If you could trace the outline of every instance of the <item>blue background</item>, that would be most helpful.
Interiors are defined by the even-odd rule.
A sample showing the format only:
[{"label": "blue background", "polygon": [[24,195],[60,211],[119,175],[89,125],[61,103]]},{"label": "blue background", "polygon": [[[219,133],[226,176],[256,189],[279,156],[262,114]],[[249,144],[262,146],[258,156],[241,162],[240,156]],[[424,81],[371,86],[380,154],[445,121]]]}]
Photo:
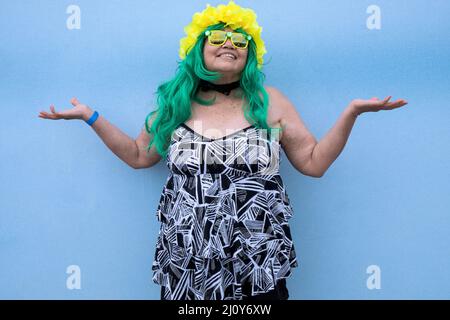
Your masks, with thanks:
[{"label": "blue background", "polygon": [[[290,221],[300,264],[288,282],[291,299],[450,299],[450,120],[449,95],[450,47],[450,1],[284,1],[236,1],[240,6],[253,8],[257,14],[268,52],[265,58],[266,84],[277,87],[293,102],[308,128],[319,141],[326,134],[352,99],[391,96],[408,100],[409,104],[397,110],[363,114],[358,118],[344,150],[321,179],[307,177],[296,171],[283,153],[281,172],[296,215]],[[54,104],[57,110],[71,108],[70,99],[76,96],[130,136],[136,138],[149,111],[154,110],[156,86],[174,75],[177,66],[179,41],[194,12],[204,10],[207,1],[0,1],[0,90],[2,123],[0,127],[0,299],[159,299],[159,287],[151,282],[151,267],[159,226],[154,214],[168,170],[163,161],[148,170],[133,170],[112,153],[89,126],[81,121],[52,121],[39,118],[38,113]],[[66,289],[66,267],[77,264],[81,269],[81,290]],[[68,30],[66,8],[72,3],[81,7],[81,30]],[[381,30],[370,30],[366,27],[367,7],[372,4],[381,7]],[[381,289],[368,290],[366,267],[377,264],[381,269]],[[222,2],[209,1],[213,6]]]}]

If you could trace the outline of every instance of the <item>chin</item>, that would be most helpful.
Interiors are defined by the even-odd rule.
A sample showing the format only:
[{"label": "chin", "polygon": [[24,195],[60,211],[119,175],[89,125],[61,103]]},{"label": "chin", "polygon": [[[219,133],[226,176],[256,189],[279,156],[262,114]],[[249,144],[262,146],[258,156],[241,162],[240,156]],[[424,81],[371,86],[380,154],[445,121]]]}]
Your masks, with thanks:
[{"label": "chin", "polygon": [[211,69],[213,71],[233,71],[237,70],[236,66],[232,65],[219,64],[215,64]]},{"label": "chin", "polygon": [[221,69],[224,70],[224,69],[229,70],[233,70],[237,71],[243,69],[243,66],[239,65],[241,64],[236,62],[231,63],[223,62],[219,62],[215,63],[215,68]]}]

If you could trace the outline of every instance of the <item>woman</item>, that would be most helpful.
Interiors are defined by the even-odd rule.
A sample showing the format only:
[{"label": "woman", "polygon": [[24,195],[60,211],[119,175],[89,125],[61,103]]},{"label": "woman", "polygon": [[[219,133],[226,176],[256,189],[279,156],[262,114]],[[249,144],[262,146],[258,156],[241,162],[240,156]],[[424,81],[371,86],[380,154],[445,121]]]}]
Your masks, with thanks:
[{"label": "woman", "polygon": [[399,108],[407,104],[404,100],[389,102],[390,98],[351,101],[335,125],[319,143],[307,129],[295,108],[279,90],[263,85],[264,76],[261,71],[265,49],[261,36],[262,28],[257,24],[255,13],[230,1],[227,5],[209,6],[203,11],[194,15],[191,23],[185,29],[187,36],[180,41],[180,65],[174,78],[158,87],[158,107],[146,117],[144,128],[136,140],[130,138],[89,107],[72,98],[73,109],[58,112],[50,105],[51,113],[41,112],[40,117],[47,119],[84,119],[114,153],[133,168],[150,168],[163,158],[170,170],[157,209],[157,216],[161,224],[153,266],[153,280],[161,286],[161,299],[289,299],[286,280],[298,264],[288,222],[293,212],[279,171],[280,145],[293,166],[300,172],[311,177],[321,177],[342,151],[357,117],[362,113]]}]

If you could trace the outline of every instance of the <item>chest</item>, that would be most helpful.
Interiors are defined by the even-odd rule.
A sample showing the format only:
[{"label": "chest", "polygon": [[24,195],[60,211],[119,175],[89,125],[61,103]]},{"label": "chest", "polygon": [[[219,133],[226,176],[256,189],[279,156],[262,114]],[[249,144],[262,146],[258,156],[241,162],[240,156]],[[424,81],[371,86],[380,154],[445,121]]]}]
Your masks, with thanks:
[{"label": "chest", "polygon": [[[228,99],[230,100],[225,100],[210,106],[206,106],[200,105],[195,102],[192,103],[191,108],[191,116],[185,123],[192,128],[196,128],[198,133],[199,132],[211,131],[209,137],[216,138],[227,131],[235,129],[239,129],[251,125],[245,118],[243,110],[243,102],[236,99]],[[215,135],[212,131],[216,131]]]},{"label": "chest", "polygon": [[[191,117],[185,121],[185,124],[200,134],[211,139],[215,139],[250,126],[252,123],[245,118],[244,109],[244,101],[241,99],[232,98],[220,101],[214,105],[208,106],[201,105],[195,102],[192,102],[191,107]],[[272,127],[281,127],[280,120],[278,119],[273,111],[273,107],[269,105],[267,121],[268,125]]]}]

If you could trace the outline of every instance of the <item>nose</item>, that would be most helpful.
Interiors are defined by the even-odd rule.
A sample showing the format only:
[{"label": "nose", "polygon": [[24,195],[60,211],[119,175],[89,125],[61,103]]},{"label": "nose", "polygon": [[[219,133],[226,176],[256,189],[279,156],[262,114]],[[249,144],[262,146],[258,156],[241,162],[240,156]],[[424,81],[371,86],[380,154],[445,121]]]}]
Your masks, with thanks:
[{"label": "nose", "polygon": [[222,46],[223,48],[227,48],[234,49],[234,47],[231,41],[231,38],[227,38],[227,40],[225,42]]}]

